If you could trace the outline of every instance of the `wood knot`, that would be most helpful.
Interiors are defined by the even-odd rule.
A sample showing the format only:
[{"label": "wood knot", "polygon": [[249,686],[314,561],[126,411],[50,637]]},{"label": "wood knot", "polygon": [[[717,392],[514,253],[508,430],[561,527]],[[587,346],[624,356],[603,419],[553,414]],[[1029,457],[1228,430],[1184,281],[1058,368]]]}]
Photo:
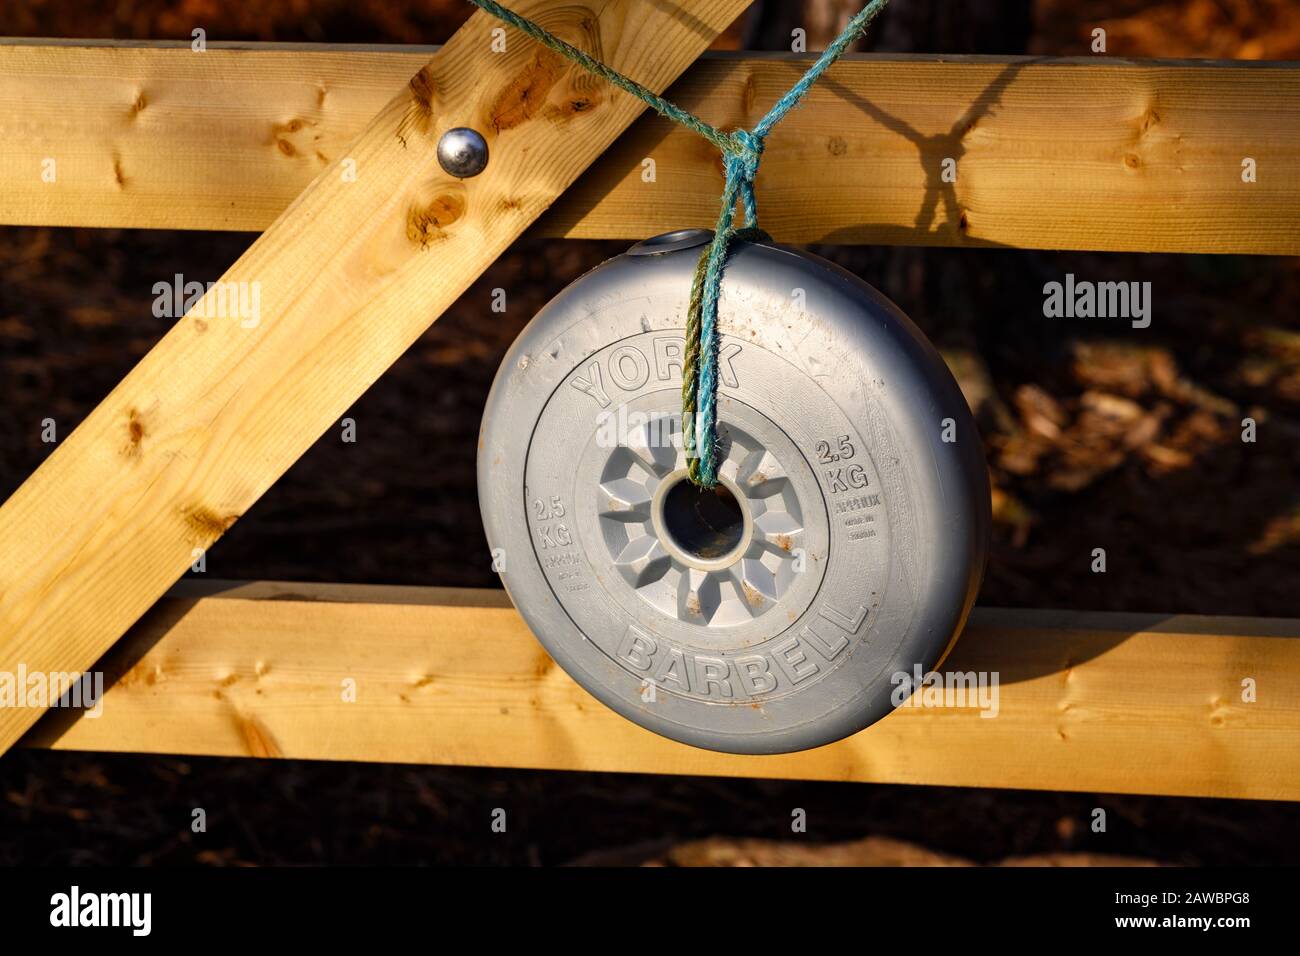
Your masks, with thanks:
[{"label": "wood knot", "polygon": [[462,193],[449,192],[438,196],[427,204],[414,204],[409,208],[407,218],[407,238],[424,249],[433,242],[446,238],[445,229],[465,215],[467,206],[466,199]]},{"label": "wood knot", "polygon": [[134,406],[128,409],[127,416],[127,442],[121,451],[126,458],[138,458],[142,453],[142,443],[147,434],[147,430],[144,414]]},{"label": "wood knot", "polygon": [[748,117],[752,115],[757,99],[757,74],[751,71],[747,76],[742,88],[741,103],[742,115]]},{"label": "wood knot", "polygon": [[198,546],[206,547],[222,536],[239,518],[239,514],[231,514],[223,516],[204,506],[199,505],[182,508],[180,514],[185,523],[191,542]]},{"label": "wood knot", "polygon": [[566,100],[561,106],[556,108],[554,113],[557,118],[566,119],[579,114],[587,112],[595,108],[600,102],[599,97],[591,94],[580,94]]},{"label": "wood knot", "polygon": [[[295,118],[285,123],[273,124],[272,131],[272,142],[279,151],[286,156],[292,157],[298,155],[298,150],[288,138],[303,131],[308,124],[300,118]],[[319,139],[319,134],[314,138]]]},{"label": "wood knot", "polygon": [[426,135],[430,133],[433,117],[433,103],[436,93],[436,85],[431,65],[425,65],[408,83],[410,99],[406,113],[398,127],[397,137],[405,147],[407,136],[413,131]]},{"label": "wood knot", "polygon": [[563,75],[566,68],[566,62],[560,55],[547,50],[537,52],[525,69],[511,80],[497,96],[488,109],[485,125],[499,132],[517,127],[531,119],[541,111],[551,90]]},{"label": "wood knot", "polygon": [[267,726],[256,716],[236,713],[235,717],[238,728],[244,740],[247,754],[252,757],[269,758],[284,757],[283,751]]}]

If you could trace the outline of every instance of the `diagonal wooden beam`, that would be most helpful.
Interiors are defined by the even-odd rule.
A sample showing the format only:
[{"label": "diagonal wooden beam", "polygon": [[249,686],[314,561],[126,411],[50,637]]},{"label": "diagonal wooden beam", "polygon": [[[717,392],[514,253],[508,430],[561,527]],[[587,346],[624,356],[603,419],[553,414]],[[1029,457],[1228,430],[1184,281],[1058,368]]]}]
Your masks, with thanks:
[{"label": "diagonal wooden beam", "polygon": [[[763,225],[780,241],[1060,248],[1182,252],[1300,254],[1300,180],[1288,173],[1300,164],[1300,64],[983,57],[860,56],[846,58],[772,134],[758,178]],[[0,222],[11,224],[262,230],[354,137],[429,54],[408,48],[329,48],[277,45],[212,47],[201,56],[173,47],[17,40],[0,42]],[[696,135],[646,114],[536,223],[541,235],[637,239],[675,228],[713,225],[721,177],[716,151]],[[724,54],[704,56],[673,85],[670,96],[716,125],[751,125],[812,60],[803,54]],[[45,158],[58,160],[58,183],[41,180]],[[1243,159],[1257,164],[1255,182],[1243,182]],[[646,157],[656,162],[654,181],[643,175]]]},{"label": "diagonal wooden beam", "polygon": [[[191,565],[194,551],[214,543],[438,316],[633,120],[643,105],[512,31],[503,52],[493,51],[494,19],[477,12],[376,117],[338,162],[330,164],[220,280],[250,304],[245,315],[212,315],[218,296],[211,290],[152,350],[0,510],[0,671],[59,672],[87,669]],[[611,1],[597,5],[520,0],[518,10],[653,89],[663,90],[744,9],[748,0]],[[461,182],[441,172],[433,152],[442,130],[471,125],[489,138],[493,158],[482,176]],[[8,748],[39,714],[32,709],[0,708],[0,752]]]},{"label": "diagonal wooden beam", "polygon": [[[1175,615],[976,609],[943,671],[998,673],[997,697],[956,697],[944,707],[904,707],[848,740],[807,752],[761,757],[715,754],[658,737],[604,708],[553,664],[501,591],[265,582],[223,583],[186,580],[161,601],[102,662],[106,694],[94,718],[69,708],[50,712],[24,742],[58,749],[522,767],[1299,800],[1300,790],[1300,621]],[[1242,683],[1248,677],[1257,691],[1247,699]]]}]

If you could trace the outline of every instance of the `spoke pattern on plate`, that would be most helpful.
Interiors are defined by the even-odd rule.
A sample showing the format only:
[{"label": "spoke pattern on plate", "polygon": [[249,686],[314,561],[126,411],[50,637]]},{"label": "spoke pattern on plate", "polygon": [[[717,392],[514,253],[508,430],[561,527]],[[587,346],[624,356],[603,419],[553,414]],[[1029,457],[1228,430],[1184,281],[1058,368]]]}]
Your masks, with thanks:
[{"label": "spoke pattern on plate", "polygon": [[795,563],[805,535],[800,508],[787,472],[778,459],[738,427],[723,424],[719,472],[739,489],[752,520],[752,539],[744,554],[728,567],[707,572],[686,565],[665,548],[655,535],[650,504],[664,477],[686,467],[676,416],[660,415],[630,425],[624,443],[612,449],[602,471],[598,505],[602,534],[619,573],[642,599],[663,613],[681,620],[715,628],[743,624],[774,608],[793,580]]}]

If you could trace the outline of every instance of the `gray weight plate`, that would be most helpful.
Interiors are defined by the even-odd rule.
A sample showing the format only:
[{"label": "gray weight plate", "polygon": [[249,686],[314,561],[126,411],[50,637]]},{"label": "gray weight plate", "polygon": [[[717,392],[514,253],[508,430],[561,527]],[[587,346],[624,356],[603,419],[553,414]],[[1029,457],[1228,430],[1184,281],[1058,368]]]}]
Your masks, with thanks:
[{"label": "gray weight plate", "polygon": [[696,746],[735,753],[778,753],[818,746],[855,732],[889,712],[897,674],[936,667],[963,624],[981,579],[990,520],[987,478],[981,445],[966,403],[941,358],[902,312],[861,280],[818,257],[771,244],[737,243],[728,260],[720,304],[720,490],[701,494],[686,481],[680,429],[681,354],[689,288],[706,231],[687,230],[648,240],[586,274],[551,301],[522,332],[503,362],[488,399],[481,434],[477,481],[486,531],[511,599],[555,660],[598,699],[643,727]]}]

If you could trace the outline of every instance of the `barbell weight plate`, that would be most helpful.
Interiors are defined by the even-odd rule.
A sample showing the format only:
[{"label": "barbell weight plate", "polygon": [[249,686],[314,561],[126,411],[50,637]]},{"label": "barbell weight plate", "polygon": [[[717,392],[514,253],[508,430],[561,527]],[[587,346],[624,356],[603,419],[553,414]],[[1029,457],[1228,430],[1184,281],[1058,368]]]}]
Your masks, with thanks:
[{"label": "barbell weight plate", "polygon": [[511,346],[486,402],[478,464],[479,495],[488,541],[512,601],[553,658],[595,697],[639,725],[688,744],[732,753],[785,753],[835,741],[881,718],[899,701],[899,676],[936,668],[963,624],[981,579],[990,521],[987,476],[978,434],[962,394],[936,350],[898,309],[866,283],[817,256],[767,243],[736,242],[728,259],[719,307],[719,489],[701,493],[687,481],[680,425],[683,337],[691,279],[708,231],[685,230],[646,241],[584,275],[545,306]]}]

